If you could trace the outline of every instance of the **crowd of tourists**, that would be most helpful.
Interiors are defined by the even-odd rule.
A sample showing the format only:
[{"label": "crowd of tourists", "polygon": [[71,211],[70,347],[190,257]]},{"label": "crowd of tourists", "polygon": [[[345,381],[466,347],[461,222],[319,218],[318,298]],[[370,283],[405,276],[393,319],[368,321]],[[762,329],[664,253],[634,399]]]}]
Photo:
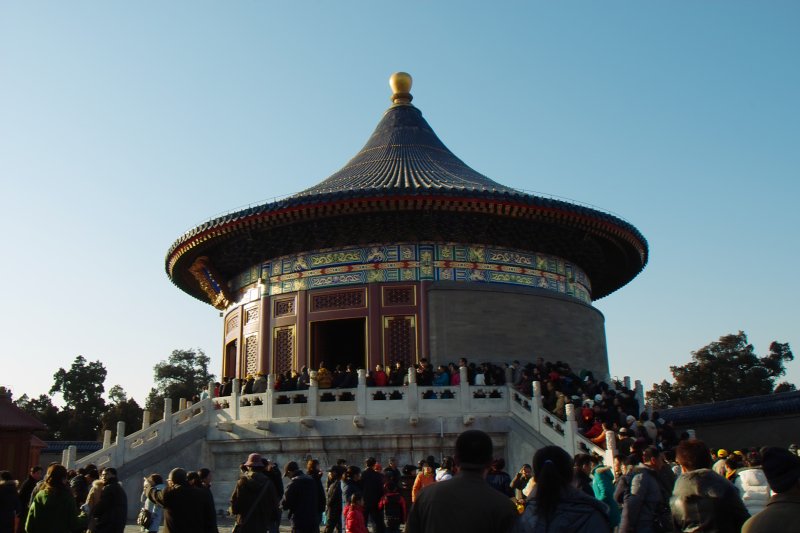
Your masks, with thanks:
[{"label": "crowd of tourists", "polygon": [[[383,466],[372,456],[359,466],[341,460],[323,472],[317,460],[291,461],[283,467],[255,452],[240,465],[240,476],[230,497],[228,513],[236,519],[236,532],[277,532],[285,513],[295,533],[367,533],[369,525],[374,533],[454,531],[473,532],[556,533],[706,531],[759,533],[763,531],[800,532],[800,462],[796,447],[710,451],[703,442],[680,434],[656,412],[641,411],[635,392],[618,382],[605,383],[586,371],[575,374],[567,363],[538,360],[523,365],[517,360],[507,365],[475,364],[462,357],[458,362],[434,367],[424,358],[410,370],[399,361],[385,369],[379,364],[366,375],[367,386],[406,386],[411,373],[420,386],[459,386],[464,375],[471,386],[510,385],[531,399],[537,381],[543,407],[562,422],[567,419],[567,406],[572,403],[579,431],[600,448],[614,442],[614,463],[607,466],[599,455],[579,454],[571,458],[561,447],[544,446],[512,475],[506,472],[504,459],[494,457],[490,436],[473,429],[457,437],[455,455],[436,459],[433,455],[401,467],[393,457]],[[73,471],[53,462],[45,471],[37,465],[19,486],[7,471],[0,472],[0,533],[23,533],[123,532],[128,514],[128,500],[114,468],[98,469],[92,465]],[[143,532],[201,533],[218,532],[210,470],[188,471],[174,467],[165,478],[155,472],[143,480],[137,522]],[[328,370],[324,363],[314,372],[304,368],[275,377],[275,391],[308,389],[313,377],[320,389],[357,387],[359,374],[352,364]],[[265,393],[269,386],[265,375],[248,376],[241,384],[241,394]],[[230,396],[234,381],[226,379],[214,386],[213,396]]]},{"label": "crowd of tourists", "polygon": [[[633,391],[623,389],[622,383],[615,383],[615,389],[610,389],[606,382],[595,382],[591,372],[582,371],[580,376],[573,374],[568,364],[561,362],[545,362],[541,359],[523,366],[519,361],[500,365],[491,362],[475,363],[462,358],[455,362],[433,366],[425,357],[411,367],[399,360],[385,367],[379,363],[365,374],[367,387],[400,387],[409,385],[409,370],[413,369],[416,383],[421,386],[459,386],[461,381],[461,368],[466,369],[468,384],[479,386],[499,386],[507,384],[507,371],[510,370],[511,384],[526,396],[532,396],[532,381],[539,381],[546,387],[545,408],[563,416],[563,405],[583,399],[592,400],[599,393],[619,394],[618,398],[627,411],[638,414]],[[319,389],[345,389],[358,387],[358,368],[355,364],[337,365],[330,369],[323,361],[315,372],[304,365],[299,371],[291,370],[276,374],[273,384],[273,391],[286,391],[307,390],[314,378]],[[266,392],[269,387],[266,373],[259,372],[254,375],[248,374],[240,381],[238,394],[254,394]],[[234,381],[227,377],[213,385],[213,396],[218,397],[230,396],[233,391]],[[195,401],[209,396],[209,391],[205,390]]]},{"label": "crowd of tourists", "polygon": [[[399,466],[393,457],[383,466],[373,456],[366,459],[362,467],[341,460],[323,472],[318,461],[290,462],[283,467],[258,453],[251,453],[240,466],[239,478],[229,498],[229,512],[234,518],[237,532],[276,533],[285,515],[294,533],[368,533],[429,532],[597,533],[700,532],[800,532],[800,458],[796,450],[771,447],[732,452],[710,449],[698,439],[681,439],[671,455],[652,445],[633,450],[614,465],[604,465],[600,456],[583,454],[570,457],[560,446],[541,447],[513,476],[506,472],[504,459],[495,457],[491,437],[480,430],[467,430],[456,439],[455,454],[439,460],[430,455],[415,465]],[[8,472],[0,472],[0,533],[13,533],[15,517],[19,519],[18,533],[123,532],[128,514],[127,498],[114,468],[97,469],[90,465],[75,472],[53,462],[45,471],[35,466],[19,488]],[[212,474],[208,469],[190,471],[174,467],[165,480],[156,472],[143,480],[137,521],[143,532],[218,533],[218,528],[211,488]]]}]

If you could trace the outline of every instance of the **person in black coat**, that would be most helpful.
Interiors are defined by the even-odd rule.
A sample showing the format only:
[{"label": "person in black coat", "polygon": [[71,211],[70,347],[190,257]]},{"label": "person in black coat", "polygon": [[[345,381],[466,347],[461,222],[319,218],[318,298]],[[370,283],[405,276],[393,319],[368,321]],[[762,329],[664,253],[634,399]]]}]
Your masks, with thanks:
[{"label": "person in black coat", "polygon": [[[314,480],[316,481],[317,497],[318,502],[326,502],[326,494],[321,481],[323,473],[319,468],[319,461],[315,459],[312,459],[307,462],[306,474]],[[326,505],[321,505],[319,514],[320,514],[318,522],[322,524],[322,514],[325,510]]]},{"label": "person in black coat", "polygon": [[337,465],[331,467],[328,476],[328,485],[326,497],[326,514],[325,533],[333,533],[335,530],[341,532],[342,528],[341,518],[342,512],[342,496],[340,480],[344,471],[344,467]]},{"label": "person in black coat", "polygon": [[145,491],[151,501],[160,505],[164,508],[164,533],[218,533],[215,523],[214,509],[206,495],[200,489],[193,487],[188,484],[186,471],[181,468],[174,468],[169,475],[167,488],[162,490],[145,483]]},{"label": "person in black coat", "polygon": [[11,473],[5,470],[0,471],[0,533],[13,533],[15,517],[21,515],[23,508],[16,489],[16,481],[12,479]]},{"label": "person in black coat", "polygon": [[246,470],[238,481],[231,497],[231,513],[236,515],[237,531],[244,533],[262,533],[269,530],[273,530],[279,517],[277,492],[273,484],[265,473],[265,464],[263,458],[257,453],[251,453],[244,466]]},{"label": "person in black coat", "polygon": [[76,501],[77,506],[79,507],[84,504],[88,495],[90,486],[86,479],[86,468],[79,468],[77,471],[77,475],[70,480],[70,486]]},{"label": "person in black coat", "polygon": [[34,489],[37,484],[42,478],[44,472],[42,467],[37,465],[31,468],[28,476],[19,488],[18,494],[23,508],[23,516],[27,516],[27,511],[30,504],[31,496]]},{"label": "person in black coat", "polygon": [[376,459],[370,456],[365,462],[365,468],[361,475],[362,489],[364,504],[365,524],[368,524],[371,517],[375,524],[375,533],[384,533],[385,529],[385,524],[382,513],[379,508],[379,503],[384,492],[383,488],[385,481],[383,474],[375,470]]},{"label": "person in black coat", "polygon": [[100,480],[103,485],[98,502],[93,509],[92,513],[96,521],[96,527],[94,531],[97,533],[124,533],[125,524],[127,517],[127,496],[117,478],[117,473],[114,468],[108,467],[102,471]]},{"label": "person in black coat", "polygon": [[589,474],[593,468],[592,457],[588,454],[580,453],[574,456],[574,476],[572,482],[573,487],[577,488],[593,498],[595,497],[593,488],[592,487],[592,480]]},{"label": "person in black coat", "polygon": [[319,501],[316,485],[318,482],[302,472],[296,462],[292,461],[287,464],[284,477],[289,477],[290,481],[285,490],[283,499],[281,503],[282,508],[289,511],[288,516],[292,523],[293,533],[319,533],[320,514],[325,510],[325,501]]}]

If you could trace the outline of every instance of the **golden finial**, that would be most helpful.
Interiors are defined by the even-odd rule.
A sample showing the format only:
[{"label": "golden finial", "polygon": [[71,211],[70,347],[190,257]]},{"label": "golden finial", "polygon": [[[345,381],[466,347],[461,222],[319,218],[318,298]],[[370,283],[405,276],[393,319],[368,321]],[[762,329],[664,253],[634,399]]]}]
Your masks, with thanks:
[{"label": "golden finial", "polygon": [[413,81],[411,75],[405,72],[395,72],[390,77],[389,83],[393,93],[391,99],[394,104],[409,104],[413,98],[410,92]]}]

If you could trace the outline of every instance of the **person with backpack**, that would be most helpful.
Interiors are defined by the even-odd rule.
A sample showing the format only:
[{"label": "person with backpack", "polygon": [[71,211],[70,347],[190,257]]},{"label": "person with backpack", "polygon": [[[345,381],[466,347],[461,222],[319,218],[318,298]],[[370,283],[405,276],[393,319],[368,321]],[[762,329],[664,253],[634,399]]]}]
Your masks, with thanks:
[{"label": "person with backpack", "polygon": [[386,525],[386,533],[400,533],[400,525],[405,523],[407,512],[405,498],[400,494],[396,479],[390,478],[384,486],[384,493],[379,503],[379,507],[383,514]]},{"label": "person with backpack", "polygon": [[665,516],[668,497],[661,488],[656,472],[659,466],[659,453],[657,449],[651,446],[643,451],[641,464],[634,467],[632,471],[627,474],[628,480],[627,487],[623,499],[622,516],[619,529],[620,533],[660,533],[672,530],[671,516]]}]

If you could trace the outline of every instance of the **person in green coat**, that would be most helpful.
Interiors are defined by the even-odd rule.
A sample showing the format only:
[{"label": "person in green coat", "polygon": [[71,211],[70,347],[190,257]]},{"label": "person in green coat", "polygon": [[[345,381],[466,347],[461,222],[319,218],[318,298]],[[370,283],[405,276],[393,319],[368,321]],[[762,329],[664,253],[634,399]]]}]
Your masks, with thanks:
[{"label": "person in green coat", "polygon": [[621,518],[621,510],[614,498],[614,494],[615,490],[613,473],[610,467],[601,464],[593,469],[592,474],[593,479],[592,483],[592,487],[595,497],[607,505],[609,509],[609,518],[612,528],[616,527],[620,524]]},{"label": "person in green coat", "polygon": [[25,524],[25,533],[69,533],[86,527],[86,516],[79,513],[75,500],[67,483],[67,471],[65,467],[59,464],[51,464],[48,468],[45,478],[44,488],[36,493],[31,503]]}]

